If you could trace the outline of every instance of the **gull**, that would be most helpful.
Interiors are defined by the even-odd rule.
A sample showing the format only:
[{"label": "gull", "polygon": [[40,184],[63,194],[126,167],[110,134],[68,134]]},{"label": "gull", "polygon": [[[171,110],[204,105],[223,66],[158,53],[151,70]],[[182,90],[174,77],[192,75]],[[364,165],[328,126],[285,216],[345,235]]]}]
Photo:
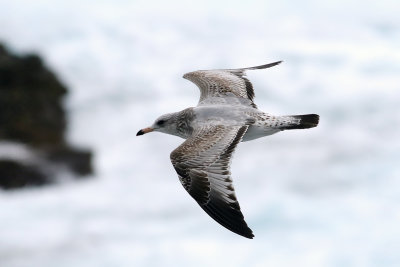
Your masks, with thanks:
[{"label": "gull", "polygon": [[234,233],[251,239],[255,236],[245,221],[233,188],[230,169],[233,153],[239,142],[252,140],[286,130],[311,128],[318,126],[319,118],[318,114],[275,116],[259,110],[253,100],[255,95],[252,84],[245,76],[246,70],[266,69],[280,64],[282,61],[262,65],[253,67],[234,69],[202,70],[187,73],[182,77],[197,85],[200,90],[200,99],[196,107],[190,107],[178,112],[170,113],[161,116],[149,127],[139,130],[137,136],[156,131],[180,137],[186,140],[170,154],[172,164],[184,188],[197,202],[204,211],[217,222]]}]

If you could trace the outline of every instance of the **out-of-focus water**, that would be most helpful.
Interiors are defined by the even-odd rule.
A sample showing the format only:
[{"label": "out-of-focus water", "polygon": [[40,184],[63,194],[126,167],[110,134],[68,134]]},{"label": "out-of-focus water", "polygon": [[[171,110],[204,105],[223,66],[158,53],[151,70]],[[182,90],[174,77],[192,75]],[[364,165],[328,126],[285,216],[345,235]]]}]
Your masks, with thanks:
[{"label": "out-of-focus water", "polygon": [[[400,26],[398,1],[242,1],[207,1],[182,3],[177,1],[49,1],[0,1],[0,39],[18,53],[39,52],[71,90],[65,105],[70,113],[69,139],[73,144],[92,147],[94,151],[96,172],[93,179],[13,192],[0,191],[0,266],[284,266],[400,266],[400,141]],[[149,125],[161,114],[196,105],[199,93],[196,87],[180,77],[186,72],[198,69],[242,67],[261,64],[284,59],[283,64],[268,70],[248,72],[256,91],[256,102],[260,109],[276,114],[318,113],[321,117],[320,126],[310,130],[288,131],[266,138],[240,144],[235,155],[232,169],[235,187],[245,218],[255,234],[255,240],[247,240],[224,229],[205,214],[182,188],[169,160],[169,153],[183,141],[178,138],[157,133],[136,137],[137,130]]]}]

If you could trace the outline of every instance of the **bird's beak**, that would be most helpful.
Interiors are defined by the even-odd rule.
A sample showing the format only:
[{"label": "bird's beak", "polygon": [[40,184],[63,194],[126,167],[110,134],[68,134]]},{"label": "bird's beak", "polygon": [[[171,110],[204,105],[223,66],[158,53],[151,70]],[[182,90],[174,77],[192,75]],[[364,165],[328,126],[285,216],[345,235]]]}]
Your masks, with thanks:
[{"label": "bird's beak", "polygon": [[150,127],[149,127],[139,130],[136,136],[139,136],[153,131],[154,129]]}]

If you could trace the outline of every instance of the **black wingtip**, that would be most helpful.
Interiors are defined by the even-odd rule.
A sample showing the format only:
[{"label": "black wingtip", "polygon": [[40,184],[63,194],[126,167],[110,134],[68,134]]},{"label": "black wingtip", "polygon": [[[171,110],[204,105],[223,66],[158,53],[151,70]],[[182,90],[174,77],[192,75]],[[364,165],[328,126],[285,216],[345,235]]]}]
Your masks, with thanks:
[{"label": "black wingtip", "polygon": [[245,237],[249,239],[253,239],[255,237],[253,233],[252,232],[249,234],[243,235],[241,236]]},{"label": "black wingtip", "polygon": [[276,61],[278,62],[274,62],[258,66],[250,67],[244,69],[250,70],[261,69],[269,68],[277,65],[278,65],[284,61]]},{"label": "black wingtip", "polygon": [[245,237],[249,239],[253,239],[254,235],[252,230],[248,226],[244,219],[244,217],[240,210],[238,203],[236,203],[238,208],[234,210],[231,206],[226,206],[226,203],[222,203],[220,199],[214,199],[205,205],[200,205],[207,214],[217,222],[224,227],[229,230],[241,236]]},{"label": "black wingtip", "polygon": [[243,229],[242,231],[234,231],[230,229],[229,230],[239,235],[249,239],[253,239],[255,237],[251,229],[247,227],[247,229]]}]

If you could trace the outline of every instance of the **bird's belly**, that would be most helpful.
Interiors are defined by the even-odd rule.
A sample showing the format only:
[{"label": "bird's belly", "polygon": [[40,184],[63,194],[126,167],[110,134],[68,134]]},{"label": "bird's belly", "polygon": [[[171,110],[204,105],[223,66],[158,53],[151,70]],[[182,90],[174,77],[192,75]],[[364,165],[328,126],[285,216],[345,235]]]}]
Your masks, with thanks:
[{"label": "bird's belly", "polygon": [[198,122],[214,122],[218,124],[232,126],[236,125],[236,126],[240,125],[241,126],[245,125],[250,116],[243,111],[247,109],[247,107],[242,107],[240,106],[232,108],[232,106],[226,105],[222,105],[218,106],[202,106],[194,108],[195,120]]},{"label": "bird's belly", "polygon": [[280,131],[280,129],[274,129],[272,128],[252,125],[252,126],[249,127],[242,140],[243,142],[253,140],[262,137],[266,136],[271,135]]}]

